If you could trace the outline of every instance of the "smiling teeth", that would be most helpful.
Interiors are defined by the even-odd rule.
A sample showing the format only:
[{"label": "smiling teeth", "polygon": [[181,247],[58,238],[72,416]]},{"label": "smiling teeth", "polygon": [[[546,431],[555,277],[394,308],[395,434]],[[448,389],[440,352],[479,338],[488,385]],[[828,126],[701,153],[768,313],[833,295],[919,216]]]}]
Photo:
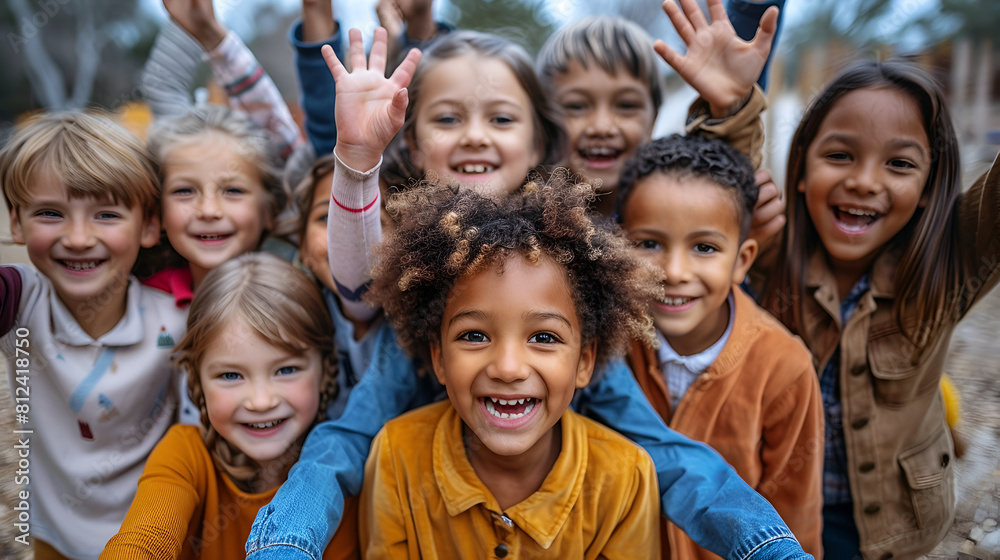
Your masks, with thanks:
[{"label": "smiling teeth", "polygon": [[686,297],[679,297],[675,298],[669,297],[660,298],[660,302],[670,306],[678,306],[683,305],[691,301],[694,298]]},{"label": "smiling teeth", "polygon": [[457,167],[457,168],[461,173],[475,174],[479,174],[492,172],[494,169],[494,167],[490,165],[478,164],[468,164]]},{"label": "smiling teeth", "polygon": [[198,235],[197,237],[202,240],[213,241],[223,239],[228,236],[221,234],[214,234],[210,235]]},{"label": "smiling teeth", "polygon": [[[532,398],[526,398],[511,400],[500,399],[489,397],[488,399],[484,399],[485,407],[490,414],[499,419],[518,419],[524,417],[532,411],[536,403],[536,399]],[[494,403],[502,405],[524,404],[527,400],[528,403],[523,412],[511,414],[505,412],[501,413],[496,410]]]},{"label": "smiling teeth", "polygon": [[282,422],[284,420],[277,420],[263,423],[250,423],[245,425],[258,429],[266,429],[274,426]]},{"label": "smiling teeth", "polygon": [[62,261],[63,265],[67,268],[74,271],[83,271],[90,270],[95,268],[99,265],[101,261],[88,261],[82,262],[72,261]]},{"label": "smiling teeth", "polygon": [[613,157],[617,155],[618,151],[614,149],[606,147],[595,147],[591,148],[588,148],[580,151],[586,156],[609,157]]},{"label": "smiling teeth", "polygon": [[878,215],[878,212],[871,210],[865,210],[859,209],[849,208],[847,209],[841,209],[841,211],[852,215],[857,216],[873,217]]}]

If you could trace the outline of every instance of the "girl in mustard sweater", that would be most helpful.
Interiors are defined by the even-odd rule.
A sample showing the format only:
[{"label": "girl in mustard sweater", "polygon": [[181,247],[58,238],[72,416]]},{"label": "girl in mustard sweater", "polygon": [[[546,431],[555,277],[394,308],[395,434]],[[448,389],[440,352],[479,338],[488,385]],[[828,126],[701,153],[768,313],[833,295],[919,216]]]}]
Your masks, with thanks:
[{"label": "girl in mustard sweater", "polygon": [[[298,457],[301,446],[311,426],[325,416],[326,403],[335,396],[335,352],[329,315],[315,286],[299,271],[276,256],[250,253],[224,263],[207,275],[190,308],[187,336],[178,343],[175,361],[186,372],[190,399],[199,407],[202,426],[175,425],[152,451],[138,486],[138,491],[119,534],[110,540],[101,558],[243,558],[245,542],[258,509],[269,502]],[[348,515],[323,558],[354,558],[358,554],[354,515]]]}]

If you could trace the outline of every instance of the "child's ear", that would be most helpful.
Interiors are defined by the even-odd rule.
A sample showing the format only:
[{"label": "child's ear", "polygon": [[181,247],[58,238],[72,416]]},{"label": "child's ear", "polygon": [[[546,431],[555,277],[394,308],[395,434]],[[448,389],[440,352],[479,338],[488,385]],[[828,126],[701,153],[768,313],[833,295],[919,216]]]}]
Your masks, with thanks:
[{"label": "child's ear", "polygon": [[140,247],[149,248],[159,245],[161,228],[160,223],[160,219],[157,213],[153,213],[144,219],[140,239]]},{"label": "child's ear", "polygon": [[756,257],[758,252],[758,244],[756,240],[748,238],[740,246],[733,271],[732,282],[739,284],[744,280]]},{"label": "child's ear", "polygon": [[581,354],[576,375],[576,382],[575,387],[579,389],[587,386],[591,379],[595,365],[596,357],[596,349],[597,341],[595,340],[581,348]]},{"label": "child's ear", "polygon": [[430,345],[430,351],[433,369],[435,376],[440,384],[443,386],[447,386],[446,381],[442,359],[441,344],[432,342]]},{"label": "child's ear", "polygon": [[25,241],[21,224],[20,223],[19,214],[17,209],[11,209],[9,213],[10,219],[10,230],[13,243],[20,245],[25,245]]}]

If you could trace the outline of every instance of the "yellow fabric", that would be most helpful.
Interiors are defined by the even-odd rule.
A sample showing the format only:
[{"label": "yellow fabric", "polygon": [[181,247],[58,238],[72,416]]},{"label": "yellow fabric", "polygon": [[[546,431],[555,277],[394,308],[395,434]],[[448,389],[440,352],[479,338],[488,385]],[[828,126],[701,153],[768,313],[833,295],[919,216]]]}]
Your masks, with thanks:
[{"label": "yellow fabric", "polygon": [[945,409],[945,417],[949,428],[954,429],[958,423],[961,417],[961,399],[958,391],[950,377],[947,373],[943,373],[940,383],[941,392],[943,397]]},{"label": "yellow fabric", "polygon": [[[216,469],[204,444],[198,426],[174,425],[154,449],[139,480],[137,493],[119,533],[110,540],[100,559],[133,559],[142,558],[171,559],[184,558],[245,559],[245,545],[253,522],[259,509],[270,502],[278,488],[255,494],[243,492],[226,476]],[[345,508],[344,522],[325,552],[324,559],[357,558],[356,499],[349,499]]]},{"label": "yellow fabric", "polygon": [[475,473],[465,454],[460,417],[448,401],[423,407],[390,421],[376,437],[366,467],[359,514],[360,535],[364,557],[443,559],[474,558],[632,559],[656,557],[659,549],[659,499],[653,463],[645,452],[618,434],[568,410],[554,429],[561,429],[563,446],[556,462],[536,493],[504,512]]}]

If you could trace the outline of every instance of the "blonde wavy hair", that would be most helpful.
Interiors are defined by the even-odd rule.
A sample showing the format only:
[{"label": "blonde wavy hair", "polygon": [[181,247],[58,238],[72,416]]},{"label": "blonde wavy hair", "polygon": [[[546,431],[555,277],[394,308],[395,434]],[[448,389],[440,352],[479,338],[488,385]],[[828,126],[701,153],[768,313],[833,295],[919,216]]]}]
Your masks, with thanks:
[{"label": "blonde wavy hair", "polygon": [[[335,398],[338,391],[336,357],[332,322],[326,306],[315,284],[289,263],[273,255],[264,253],[247,253],[221,264],[208,274],[199,288],[190,307],[186,334],[177,346],[173,359],[175,363],[186,375],[189,396],[200,412],[203,440],[217,467],[246,489],[251,488],[253,480],[260,473],[260,466],[220,436],[210,423],[199,373],[204,354],[215,341],[220,331],[234,318],[240,318],[269,343],[286,351],[296,353],[315,348],[320,351],[323,366],[319,407],[315,423],[325,419],[327,404]],[[286,472],[295,461],[287,461]],[[293,452],[297,459],[297,446]]]}]

